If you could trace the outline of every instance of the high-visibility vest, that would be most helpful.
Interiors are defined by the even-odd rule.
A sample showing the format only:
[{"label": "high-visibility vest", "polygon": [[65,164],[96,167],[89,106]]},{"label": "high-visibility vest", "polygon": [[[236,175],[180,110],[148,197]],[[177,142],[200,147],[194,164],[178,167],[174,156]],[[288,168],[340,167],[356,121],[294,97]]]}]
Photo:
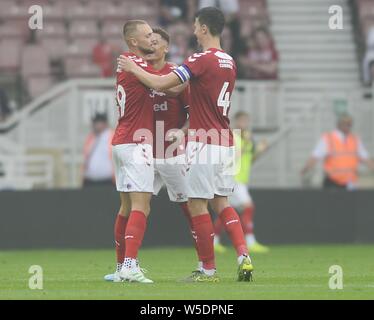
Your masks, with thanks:
[{"label": "high-visibility vest", "polygon": [[243,184],[248,184],[249,182],[254,153],[254,144],[252,140],[248,141],[244,139],[238,134],[234,134],[234,138],[235,148],[241,150],[241,154],[239,159],[236,159],[237,170],[237,174],[235,176],[235,182]]},{"label": "high-visibility vest", "polygon": [[[91,155],[92,149],[95,144],[96,138],[95,134],[91,133],[87,136],[87,137],[84,144],[83,151],[84,160],[83,169],[84,173],[86,169],[88,164],[89,159]],[[110,133],[108,136],[108,153],[111,160],[112,158],[112,141],[114,133],[114,131],[110,129]],[[114,170],[113,172],[113,180],[114,178]]]},{"label": "high-visibility vest", "polygon": [[325,133],[324,138],[328,148],[328,155],[324,162],[324,169],[328,177],[333,181],[340,185],[346,185],[357,182],[358,178],[358,173],[357,173],[359,164],[358,147],[359,144],[358,139],[354,134],[347,135],[343,141],[336,132]]}]

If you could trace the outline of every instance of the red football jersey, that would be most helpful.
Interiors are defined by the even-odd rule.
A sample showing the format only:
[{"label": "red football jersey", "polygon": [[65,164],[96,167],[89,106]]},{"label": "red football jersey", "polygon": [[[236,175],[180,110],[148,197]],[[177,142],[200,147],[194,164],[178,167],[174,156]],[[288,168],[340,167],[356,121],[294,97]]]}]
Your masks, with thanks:
[{"label": "red football jersey", "polygon": [[[190,116],[190,129],[196,130],[203,129],[208,133],[208,138],[203,142],[226,146],[233,146],[233,137],[228,116],[230,108],[231,95],[234,89],[237,71],[235,62],[233,58],[222,50],[212,48],[202,53],[196,53],[185,60],[184,64],[174,70],[182,82],[190,80],[191,95],[190,108],[189,112]],[[197,138],[189,135],[189,139],[204,141],[200,138],[200,135],[197,131]]]},{"label": "red football jersey", "polygon": [[[184,142],[182,146],[177,146],[169,141],[165,141],[169,130],[182,128],[188,118],[189,98],[189,86],[177,97],[173,98],[167,97],[165,93],[153,91],[154,97],[154,114],[155,120],[154,149],[154,157],[160,159],[165,157],[167,158],[181,154],[184,152]],[[176,68],[173,64],[167,63],[162,70],[158,70],[161,75],[166,75]],[[163,126],[163,130],[161,130]]]},{"label": "red football jersey", "polygon": [[[121,70],[117,70],[116,95],[117,104],[119,109],[119,120],[112,142],[113,145],[134,143],[141,143],[153,144],[153,136],[154,122],[153,109],[154,99],[151,90],[145,86],[132,74]],[[153,73],[157,73],[146,61],[132,53],[127,52],[122,55],[129,57],[141,67],[148,72]],[[152,136],[148,136],[147,132],[152,133]],[[144,129],[143,133],[139,131],[140,129]]]}]

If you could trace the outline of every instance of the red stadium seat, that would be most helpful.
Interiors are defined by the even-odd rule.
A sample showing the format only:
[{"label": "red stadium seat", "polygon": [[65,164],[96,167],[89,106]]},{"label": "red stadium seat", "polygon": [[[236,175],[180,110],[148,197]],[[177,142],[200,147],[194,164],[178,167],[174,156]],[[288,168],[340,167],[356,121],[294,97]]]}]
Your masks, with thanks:
[{"label": "red stadium seat", "polygon": [[41,31],[37,31],[36,34],[38,38],[49,38],[51,37],[56,38],[67,37],[67,30],[64,23],[60,21],[55,21],[51,20],[53,21],[47,21],[43,23],[43,30]]},{"label": "red stadium seat", "polygon": [[114,37],[106,38],[106,41],[110,44],[116,49],[120,52],[127,51],[128,49],[128,48],[122,36],[118,37]]},{"label": "red stadium seat", "polygon": [[67,15],[70,20],[79,20],[81,21],[86,19],[89,20],[96,20],[99,18],[100,4],[98,1],[89,0],[83,1],[74,1],[68,0],[66,5],[65,6],[65,7],[67,11]]},{"label": "red stadium seat", "polygon": [[117,21],[107,21],[103,22],[101,30],[101,36],[106,38],[107,37],[118,37],[118,35],[122,35],[123,29],[123,22]]},{"label": "red stadium seat", "polygon": [[9,38],[18,38],[24,40],[28,38],[30,34],[30,30],[26,21],[20,20],[7,20],[2,24],[0,24],[0,39]]},{"label": "red stadium seat", "polygon": [[67,52],[68,42],[66,38],[58,37],[42,37],[44,38],[40,39],[40,43],[44,49],[47,53],[50,59],[59,59],[63,58],[66,54]]},{"label": "red stadium seat", "polygon": [[50,4],[43,6],[43,11],[44,21],[63,21],[65,18],[65,7],[61,4],[64,2],[58,2],[51,4]]},{"label": "red stadium seat", "polygon": [[76,41],[70,43],[68,46],[66,51],[68,56],[80,56],[87,57],[87,56],[91,57],[92,55],[93,48],[94,48],[98,41],[96,38],[91,38],[93,39],[87,38],[81,38],[83,39],[75,40]]},{"label": "red stadium seat", "polygon": [[88,38],[98,38],[99,31],[98,30],[98,26],[96,20],[79,20],[75,21],[72,21],[71,25],[70,26],[69,35],[71,39]]},{"label": "red stadium seat", "polygon": [[67,35],[67,31],[65,25],[62,21],[54,20],[49,20],[44,23],[43,31],[37,31],[36,34],[38,41],[46,51],[51,59],[56,59],[61,58],[65,55],[67,48],[68,39]]},{"label": "red stadium seat", "polygon": [[126,2],[125,1],[121,2],[117,5],[111,2],[109,2],[104,6],[101,9],[99,13],[100,18],[103,22],[108,21],[121,21],[122,25],[128,18],[129,20],[132,16],[132,9],[130,5]]},{"label": "red stadium seat", "polygon": [[26,23],[30,14],[28,12],[29,6],[24,5],[16,3],[18,2],[12,1],[7,7],[3,7],[2,10],[4,10],[1,14],[3,18],[5,18],[8,20],[24,20]]}]

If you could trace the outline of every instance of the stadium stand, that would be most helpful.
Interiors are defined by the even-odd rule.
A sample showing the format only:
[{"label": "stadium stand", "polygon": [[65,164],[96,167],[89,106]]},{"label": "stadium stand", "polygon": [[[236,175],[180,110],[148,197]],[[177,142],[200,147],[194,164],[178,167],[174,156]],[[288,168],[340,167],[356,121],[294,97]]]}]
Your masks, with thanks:
[{"label": "stadium stand", "polygon": [[[354,35],[352,31],[355,13],[347,0],[238,0],[239,10],[223,34],[223,45],[226,50],[242,53],[244,43],[260,28],[269,29],[274,48],[279,54],[277,80],[238,80],[232,100],[232,115],[238,110],[245,110],[251,113],[254,130],[259,139],[266,137],[272,146],[269,152],[256,164],[252,182],[254,186],[263,187],[301,186],[299,170],[309,155],[318,136],[324,131],[333,128],[336,112],[349,111],[354,115],[355,124],[369,150],[374,147],[374,132],[371,124],[374,118],[374,112],[371,100],[363,99]],[[24,27],[27,16],[23,12],[32,1],[25,0],[11,1],[0,1],[1,28],[0,37],[0,84],[7,92],[10,101],[15,100],[24,108],[17,112],[0,126],[0,132],[4,132],[6,136],[28,150],[42,149],[48,151],[44,154],[58,154],[66,173],[65,180],[55,179],[52,185],[62,187],[78,187],[77,171],[82,162],[81,155],[84,135],[89,131],[90,109],[110,110],[110,122],[115,125],[115,116],[113,110],[113,78],[104,79],[112,74],[107,73],[109,57],[116,58],[116,53],[125,49],[122,34],[123,20],[141,17],[149,21],[151,25],[159,25],[162,7],[161,1],[142,0],[108,1],[90,0],[75,0],[61,1],[43,0],[44,20],[43,32],[31,31]],[[180,64],[195,48],[190,19],[198,6],[197,0],[194,6],[188,6],[186,14],[166,24],[172,38],[169,59]],[[328,10],[331,5],[340,5],[344,11],[344,31],[328,29]],[[321,177],[316,175],[314,181],[307,181],[307,185],[317,185]],[[232,37],[232,30],[240,26],[240,36]],[[25,52],[33,52],[34,58],[26,57]],[[368,22],[367,9],[361,9]],[[370,1],[357,1],[367,6]],[[112,51],[106,49],[109,44]],[[244,66],[239,64],[239,71]],[[40,65],[37,69],[33,64]]]},{"label": "stadium stand", "polygon": [[374,72],[373,65],[374,67],[374,4],[372,1],[364,0],[351,0],[355,21],[355,31],[358,48],[359,60],[361,61],[362,67],[361,71],[364,84],[370,86],[372,83]]},{"label": "stadium stand", "polygon": [[[122,37],[122,27],[125,20],[141,17],[154,25],[162,22],[170,31],[174,43],[171,54],[171,59],[179,64],[191,51],[194,45],[190,18],[193,14],[192,10],[196,10],[196,6],[186,6],[188,12],[182,17],[167,22],[160,18],[165,11],[166,2],[146,0],[136,1],[120,1],[78,0],[57,1],[49,0],[37,1],[43,7],[43,32],[29,29],[27,23],[29,17],[28,8],[34,2],[27,0],[5,1],[0,3],[1,19],[0,48],[0,72],[6,71],[15,77],[20,77],[25,91],[31,99],[46,91],[58,80],[79,77],[96,77],[103,74],[100,69],[93,66],[93,48],[104,38],[108,44],[113,46],[113,51],[118,52],[125,49]],[[268,17],[265,0],[252,0],[248,1],[240,0],[239,18],[243,27],[241,34],[247,34],[259,26],[268,26]],[[38,50],[42,52],[40,56],[34,55],[33,60],[37,66],[43,66],[41,84],[37,85],[30,74],[25,74],[23,61],[29,50]],[[230,48],[233,46],[229,32],[225,32],[223,43]],[[45,72],[47,61],[51,65],[49,72]],[[240,37],[235,41],[240,43]],[[61,67],[55,69],[56,64]],[[31,44],[33,49],[28,49]]]}]

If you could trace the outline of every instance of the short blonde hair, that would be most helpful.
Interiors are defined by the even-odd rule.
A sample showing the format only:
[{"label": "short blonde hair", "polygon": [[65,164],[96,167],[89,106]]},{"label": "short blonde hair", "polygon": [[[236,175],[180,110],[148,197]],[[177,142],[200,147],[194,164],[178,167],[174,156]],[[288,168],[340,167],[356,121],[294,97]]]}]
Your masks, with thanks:
[{"label": "short blonde hair", "polygon": [[147,22],[143,20],[130,20],[126,22],[123,27],[123,35],[125,40],[128,40],[134,33],[137,29],[138,25],[142,25],[147,24]]}]

